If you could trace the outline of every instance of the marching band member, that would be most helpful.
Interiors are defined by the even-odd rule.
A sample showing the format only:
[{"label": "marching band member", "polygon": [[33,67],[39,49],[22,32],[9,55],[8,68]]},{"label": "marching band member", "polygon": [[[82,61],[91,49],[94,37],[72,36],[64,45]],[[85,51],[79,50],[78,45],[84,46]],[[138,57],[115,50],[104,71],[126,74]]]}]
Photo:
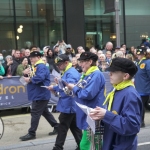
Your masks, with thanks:
[{"label": "marching band member", "polygon": [[50,73],[48,69],[44,63],[41,59],[41,53],[37,51],[33,51],[30,55],[31,65],[32,63],[33,67],[32,69],[28,68],[27,70],[24,70],[24,73],[30,74],[30,77],[24,77],[24,79],[28,84],[27,83],[28,100],[32,101],[31,116],[31,126],[28,131],[28,134],[19,138],[23,141],[25,141],[37,138],[36,137],[36,132],[39,122],[41,116],[42,114],[53,128],[54,126],[54,131],[49,133],[50,135],[54,135],[57,134],[58,123],[57,122],[54,117],[49,111],[47,107],[47,105],[50,99],[50,91],[47,89],[40,86],[49,86],[50,84]]},{"label": "marching band member", "polygon": [[138,61],[137,66],[138,70],[135,76],[135,82],[134,80],[136,90],[137,90],[141,97],[143,104],[143,110],[142,114],[141,127],[145,127],[145,121],[144,123],[145,113],[145,109],[148,99],[149,101],[150,91],[150,59],[148,59],[145,57],[149,54],[145,51],[147,51],[145,47],[140,47],[139,50],[138,48],[136,53],[137,55],[138,60],[139,58],[139,63]]},{"label": "marching band member", "polygon": [[[83,73],[79,82],[85,81],[86,84],[84,88],[80,88],[80,87],[73,84],[67,84],[68,88],[73,90],[73,92],[77,97],[76,101],[81,104],[85,105],[89,107],[94,108],[97,106],[102,106],[103,103],[105,98],[104,95],[105,84],[105,80],[103,74],[101,73],[96,65],[97,59],[98,61],[98,57],[96,54],[89,52],[85,52],[83,53],[82,53],[79,59],[82,69]],[[77,125],[79,128],[84,130],[82,138],[80,145],[80,150],[89,150],[91,145],[90,142],[87,137],[88,132],[87,131],[88,125],[86,121],[87,116],[86,115],[77,105],[76,107],[77,121]]]},{"label": "marching band member", "polygon": [[124,58],[119,58],[119,57],[113,59],[111,64],[109,68],[110,74],[110,81],[111,83],[114,87],[113,91],[109,93],[103,105],[107,104],[107,110],[103,108],[99,107],[96,107],[90,114],[91,118],[95,120],[100,120],[104,123],[104,127],[103,144],[102,150],[136,150],[137,148],[137,133],[139,132],[142,115],[142,103],[141,99],[139,95],[135,89],[133,83],[131,79],[135,75],[137,71],[137,67],[136,66],[131,60]]},{"label": "marching band member", "polygon": [[[77,127],[76,122],[76,105],[75,103],[76,97],[74,97],[68,93],[64,92],[63,86],[61,89],[60,85],[56,86],[51,85],[50,87],[49,85],[49,90],[59,93],[59,100],[56,109],[57,111],[61,112],[59,117],[59,121],[60,123],[58,129],[58,134],[55,143],[55,147],[54,145],[53,150],[63,150],[63,145],[64,145],[69,127],[73,135],[78,146],[75,150],[79,150],[79,146],[82,136],[82,131]],[[80,75],[78,72],[72,65],[69,61],[69,57],[67,55],[63,54],[62,54],[55,58],[58,67],[59,69],[62,73],[61,84],[64,84],[64,87],[66,82],[67,83],[71,83],[76,84],[80,77]],[[57,84],[58,83],[61,82],[56,80]],[[65,83],[63,83],[64,81]]]}]

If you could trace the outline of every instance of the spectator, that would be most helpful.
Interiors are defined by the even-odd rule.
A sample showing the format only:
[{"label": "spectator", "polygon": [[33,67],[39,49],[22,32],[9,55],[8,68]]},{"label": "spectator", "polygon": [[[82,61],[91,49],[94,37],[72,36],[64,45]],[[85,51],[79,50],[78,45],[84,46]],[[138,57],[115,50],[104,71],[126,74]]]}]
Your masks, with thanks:
[{"label": "spectator", "polygon": [[101,50],[100,49],[97,53],[98,57],[102,54],[103,54],[103,51]]},{"label": "spectator", "polygon": [[149,39],[148,37],[144,43],[143,43],[146,48],[150,48],[150,44]]},{"label": "spectator", "polygon": [[47,58],[46,56],[47,60],[48,65],[49,64],[50,71],[51,73],[54,68],[58,73],[59,71],[59,70],[55,64],[55,59],[54,52],[50,47],[47,52]]},{"label": "spectator", "polygon": [[[117,53],[116,51],[116,57],[119,57],[124,58],[124,53],[122,51],[118,51]],[[124,49],[124,48],[123,47],[123,49]]]},{"label": "spectator", "polygon": [[134,61],[133,56],[132,54],[128,54],[127,53],[126,58],[132,61]]},{"label": "spectator", "polygon": [[99,62],[98,66],[101,72],[106,72],[109,66],[109,64],[106,60],[106,56],[103,54],[102,53],[99,57]]},{"label": "spectator", "polygon": [[25,58],[26,56],[28,60],[28,64],[31,65],[30,56],[30,50],[29,49],[25,49]]},{"label": "spectator", "polygon": [[3,77],[5,74],[5,70],[4,66],[3,66],[5,61],[4,60],[3,55],[4,54],[0,53],[0,79],[3,79]]},{"label": "spectator", "polygon": [[126,49],[122,47],[121,46],[120,51],[124,52],[123,53],[123,58],[125,58],[126,53]]},{"label": "spectator", "polygon": [[53,47],[54,53],[55,58],[56,57],[60,55],[59,52],[59,45],[58,47],[57,45]]},{"label": "spectator", "polygon": [[85,51],[82,46],[78,46],[80,47],[77,47],[77,51],[80,55],[81,54],[84,52],[85,52]]},{"label": "spectator", "polygon": [[23,71],[28,68],[28,58],[27,57],[23,57],[21,60],[21,64],[19,65],[18,65],[16,73],[16,75],[21,76],[23,76]]},{"label": "spectator", "polygon": [[69,58],[70,61],[72,61],[72,58],[75,57],[75,53],[74,55],[73,50],[70,44],[69,43],[66,47],[66,54]]},{"label": "spectator", "polygon": [[30,50],[29,49],[25,49],[25,55],[24,53],[25,57],[29,57],[30,55]]},{"label": "spectator", "polygon": [[97,50],[95,49],[94,48],[91,52],[97,55]]},{"label": "spectator", "polygon": [[25,49],[23,47],[20,51],[21,53],[20,54],[20,58],[25,57]]},{"label": "spectator", "polygon": [[96,50],[94,46],[93,45],[90,49],[90,52],[95,53],[95,49]]},{"label": "spectator", "polygon": [[106,60],[110,65],[110,63],[112,59],[112,55],[111,51],[107,51],[106,54]]},{"label": "spectator", "polygon": [[4,59],[3,55],[4,54],[0,53],[0,63],[3,64],[5,62]]},{"label": "spectator", "polygon": [[119,51],[120,49],[120,47],[116,47],[115,49],[115,53]]},{"label": "spectator", "polygon": [[43,55],[42,59],[45,65],[46,65],[49,70],[50,70],[49,64],[47,62],[47,58],[44,56]]},{"label": "spectator", "polygon": [[78,61],[76,57],[73,57],[72,60],[72,67],[74,67],[80,74],[82,71],[82,70],[80,66],[78,65]]},{"label": "spectator", "polygon": [[34,45],[30,47],[30,52],[37,51],[37,46],[34,46]]},{"label": "spectator", "polygon": [[11,70],[13,62],[12,57],[13,56],[10,55],[6,56],[6,60],[3,65],[4,65],[5,72],[5,76],[10,77],[12,76],[12,71]]},{"label": "spectator", "polygon": [[47,57],[45,56],[47,56],[47,52],[50,47],[51,46],[45,46],[43,49],[43,56]]},{"label": "spectator", "polygon": [[16,75],[16,71],[19,64],[21,64],[20,55],[20,51],[19,50],[15,50],[15,52],[13,58],[13,62],[11,66],[11,72],[12,76],[15,76]]},{"label": "spectator", "polygon": [[79,59],[81,54],[78,53],[75,55],[76,59]]},{"label": "spectator", "polygon": [[134,46],[131,46],[130,50],[129,50],[128,54],[132,54],[133,56],[134,61],[139,61],[137,59],[136,50]]},{"label": "spectator", "polygon": [[103,49],[103,53],[106,54],[106,50],[107,52],[108,50],[112,52],[113,48],[113,43],[111,42],[107,42],[104,50]]},{"label": "spectator", "polygon": [[126,44],[122,44],[121,47],[122,48],[126,49],[125,50],[126,53],[127,49]]},{"label": "spectator", "polygon": [[129,53],[134,54],[135,50],[135,47],[133,46],[131,46]]},{"label": "spectator", "polygon": [[1,76],[4,76],[5,74],[5,70],[1,62],[0,62],[0,78],[3,78]]},{"label": "spectator", "polygon": [[14,56],[15,50],[16,49],[12,49],[11,55]]},{"label": "spectator", "polygon": [[53,47],[58,46],[58,50],[59,52],[57,53],[61,54],[65,54],[67,52],[65,51],[67,44],[63,41],[65,40],[59,40],[55,46]]}]

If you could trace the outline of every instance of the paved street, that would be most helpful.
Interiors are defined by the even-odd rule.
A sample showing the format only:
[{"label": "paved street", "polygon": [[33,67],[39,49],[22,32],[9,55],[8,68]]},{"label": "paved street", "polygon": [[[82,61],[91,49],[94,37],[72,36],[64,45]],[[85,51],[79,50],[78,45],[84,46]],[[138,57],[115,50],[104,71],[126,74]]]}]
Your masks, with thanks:
[{"label": "paved street", "polygon": [[[1,115],[5,125],[5,129],[4,134],[1,140],[0,141],[0,150],[51,150],[54,144],[56,136],[49,136],[48,133],[53,130],[53,129],[43,117],[41,118],[37,132],[37,139],[23,142],[19,140],[19,137],[26,134],[28,129],[30,125],[30,114],[21,114],[21,112],[20,110],[17,110],[13,111],[5,111],[0,113],[0,115]],[[149,137],[150,129],[150,112],[146,112],[146,127],[141,129],[140,133],[138,134],[139,142],[138,150],[150,150],[150,135]],[[69,130],[67,137],[64,148],[64,150],[74,150],[76,146],[76,144],[72,135]],[[56,119],[58,120],[58,117],[59,113],[53,113]],[[9,117],[8,115],[9,113]]]}]

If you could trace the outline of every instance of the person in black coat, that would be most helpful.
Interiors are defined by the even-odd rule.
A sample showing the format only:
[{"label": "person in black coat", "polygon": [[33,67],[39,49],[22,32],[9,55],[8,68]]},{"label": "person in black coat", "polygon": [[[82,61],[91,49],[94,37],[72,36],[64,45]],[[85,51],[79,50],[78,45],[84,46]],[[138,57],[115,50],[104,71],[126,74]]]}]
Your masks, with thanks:
[{"label": "person in black coat", "polygon": [[47,64],[48,62],[50,69],[50,71],[51,73],[54,68],[58,73],[60,72],[56,65],[55,64],[55,58],[53,49],[49,48],[47,52]]}]

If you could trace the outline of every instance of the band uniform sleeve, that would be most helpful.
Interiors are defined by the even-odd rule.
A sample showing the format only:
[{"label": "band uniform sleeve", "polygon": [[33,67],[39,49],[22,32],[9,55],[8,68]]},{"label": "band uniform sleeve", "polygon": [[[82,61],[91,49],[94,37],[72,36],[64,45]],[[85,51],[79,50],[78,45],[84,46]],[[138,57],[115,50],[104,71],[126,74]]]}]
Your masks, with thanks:
[{"label": "band uniform sleeve", "polygon": [[110,111],[106,111],[106,113],[103,119],[104,124],[106,124],[108,125],[110,130],[114,131],[116,133],[121,135],[128,136],[133,135],[138,133],[140,129],[141,118],[142,108],[142,101],[138,98],[137,97],[132,95],[132,96],[133,97],[129,96],[131,94],[128,94],[127,100],[128,99],[132,99],[126,101],[127,104],[123,109],[120,115],[116,114],[115,114]]},{"label": "band uniform sleeve", "polygon": [[44,67],[37,66],[37,69],[35,73],[35,76],[32,77],[32,82],[33,84],[37,84],[43,82],[45,79],[47,73],[48,73],[46,69],[48,68]]},{"label": "band uniform sleeve", "polygon": [[93,75],[91,79],[85,88],[83,88],[83,89],[76,86],[73,88],[73,91],[78,98],[82,99],[91,100],[98,94],[100,90],[102,90],[103,87],[104,89],[105,80],[98,74],[94,74],[96,75]]}]

